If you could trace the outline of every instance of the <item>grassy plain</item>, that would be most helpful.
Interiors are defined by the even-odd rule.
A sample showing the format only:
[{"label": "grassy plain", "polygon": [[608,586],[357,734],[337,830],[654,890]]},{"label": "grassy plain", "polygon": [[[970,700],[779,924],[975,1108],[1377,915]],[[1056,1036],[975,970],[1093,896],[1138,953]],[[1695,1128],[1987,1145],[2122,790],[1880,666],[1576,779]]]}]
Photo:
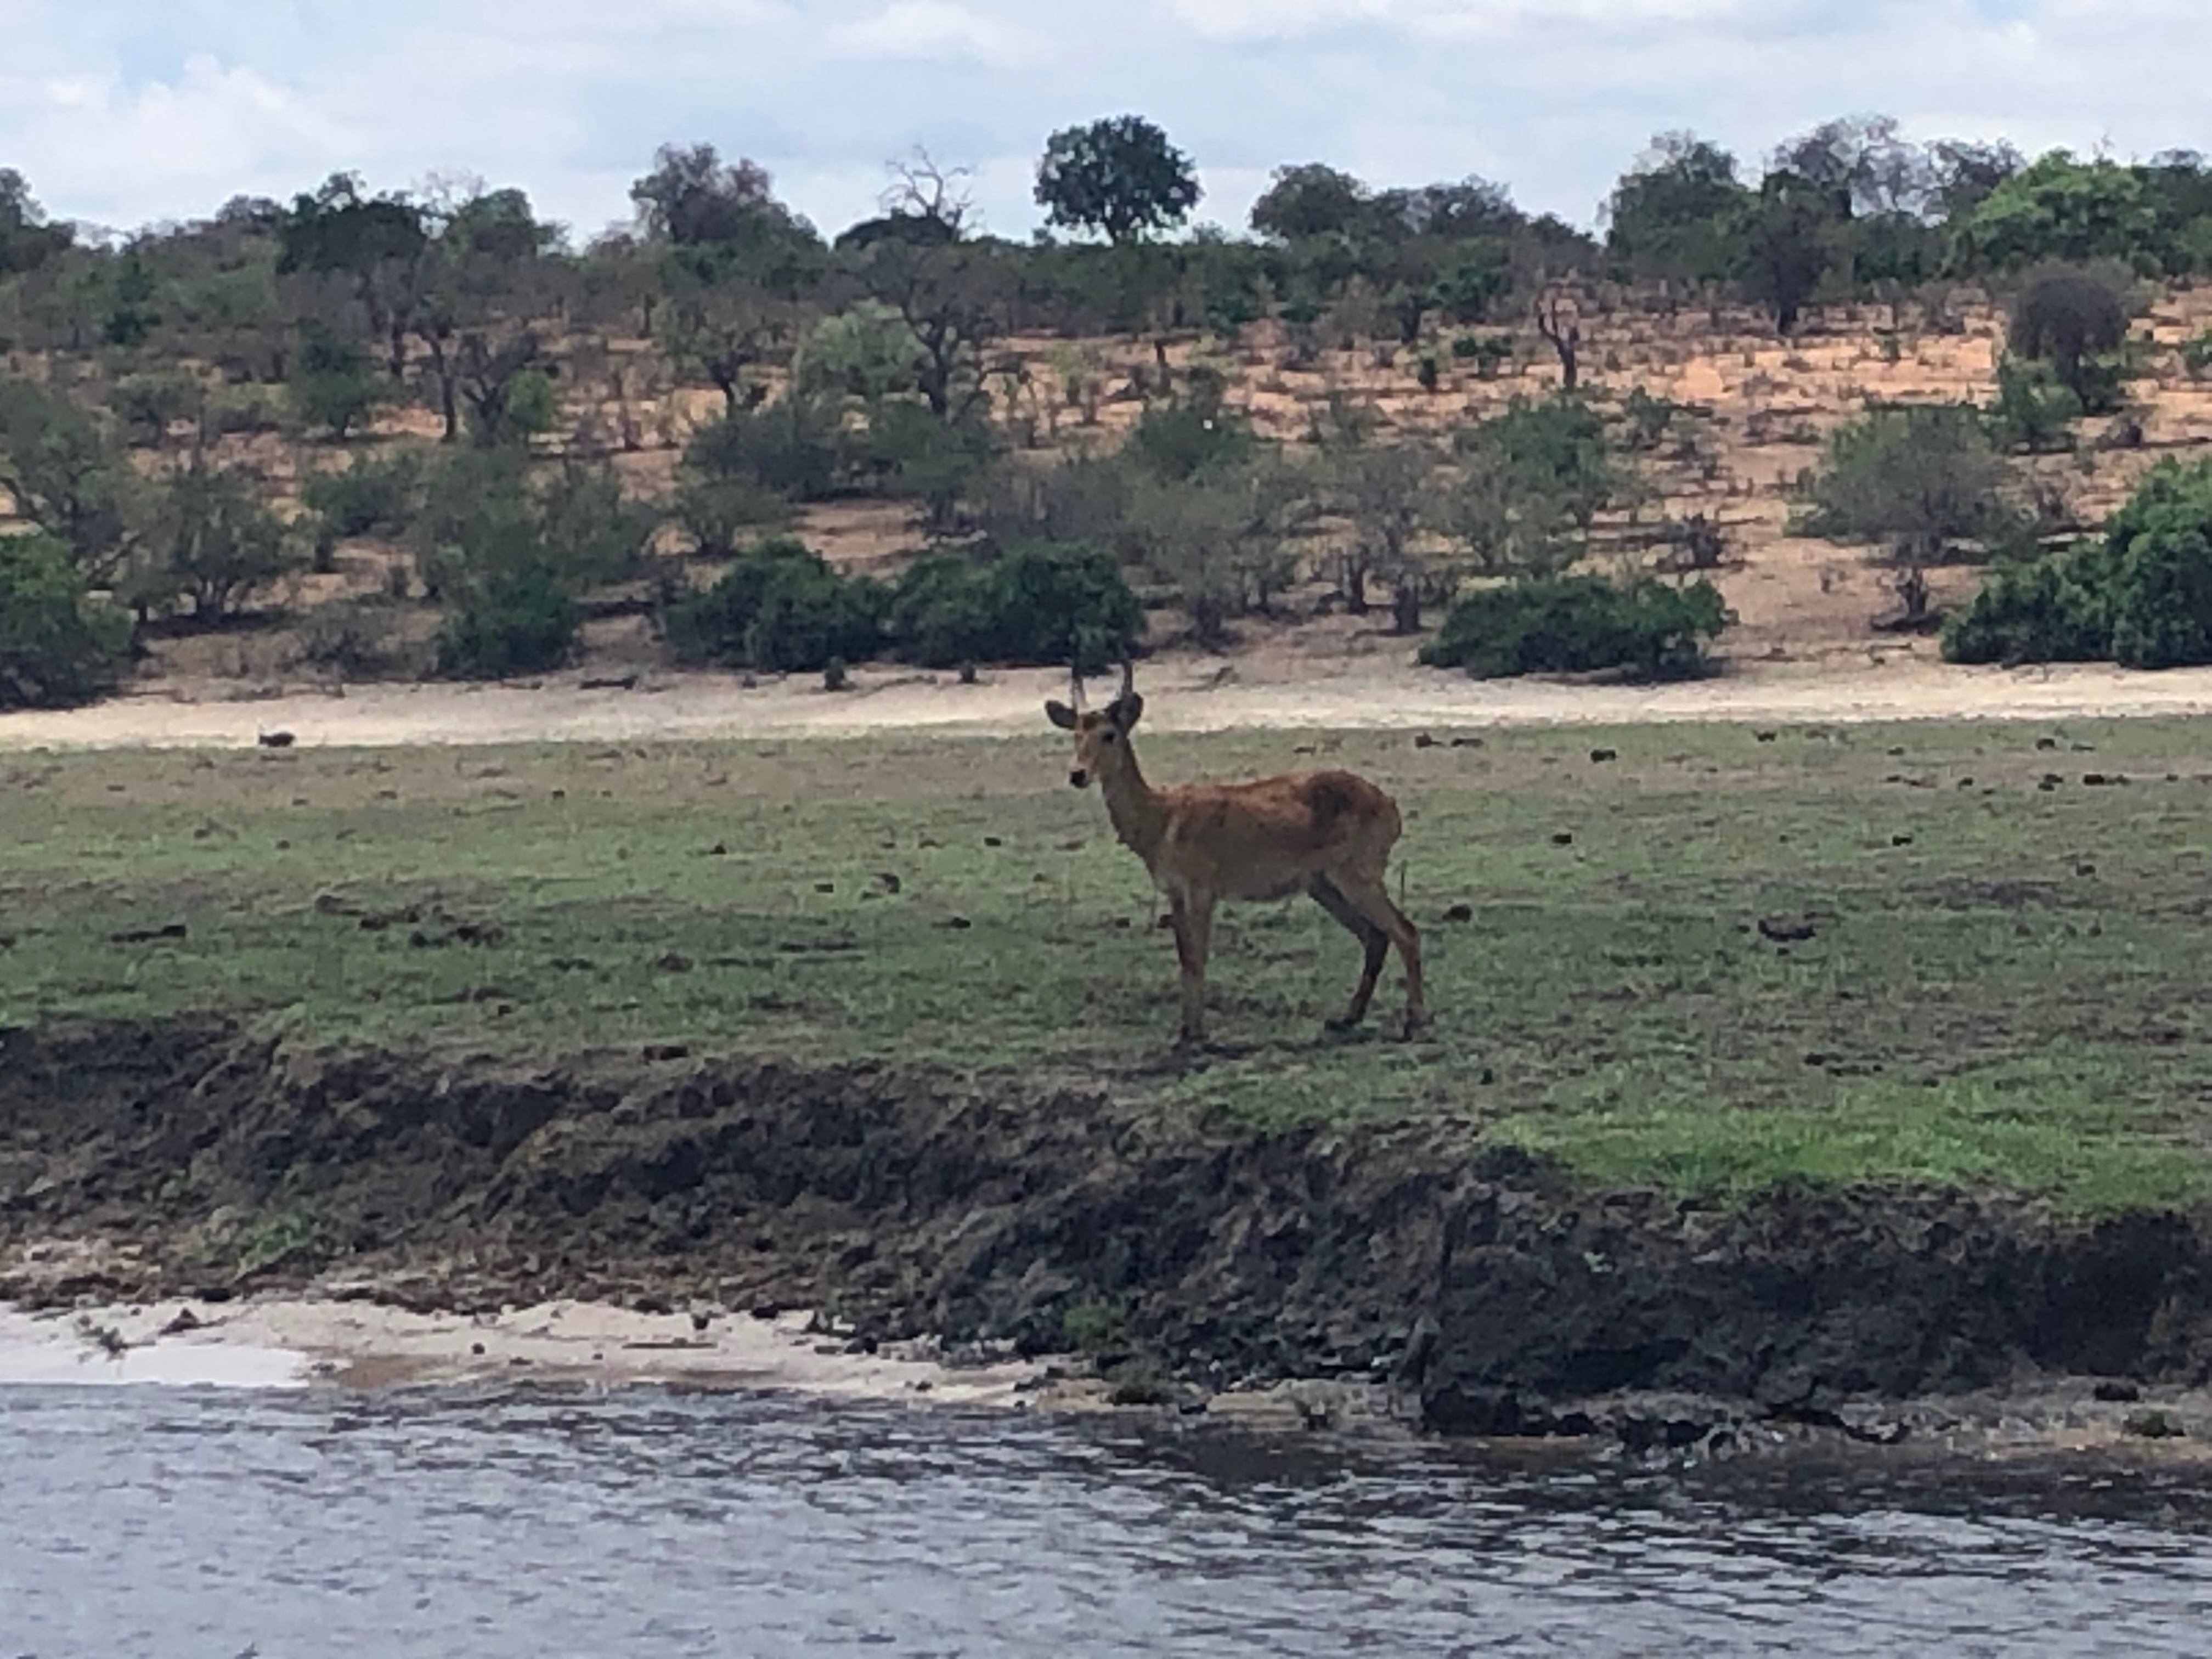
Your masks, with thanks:
[{"label": "grassy plain", "polygon": [[[1405,904],[1425,934],[1436,1029],[1416,1044],[1321,1032],[1357,975],[1357,947],[1312,904],[1227,910],[1216,928],[1212,1051],[1173,1054],[1174,958],[1139,866],[1110,839],[1097,796],[1070,791],[1056,736],[507,749],[21,754],[0,757],[0,1021],[234,1011],[306,1038],[534,1057],[653,1048],[929,1064],[971,1074],[1096,1081],[1135,1108],[1202,1111],[1252,1123],[1448,1116],[1491,1138],[1561,1153],[1599,1179],[1725,1195],[1790,1181],[1907,1180],[2041,1194],[2073,1211],[2184,1201],[2212,1192],[2212,731],[2178,722],[1620,730],[1152,737],[1143,756],[1156,781],[1336,763],[1368,771],[1405,805]],[[1398,1006],[1395,963],[1376,1013]]]}]

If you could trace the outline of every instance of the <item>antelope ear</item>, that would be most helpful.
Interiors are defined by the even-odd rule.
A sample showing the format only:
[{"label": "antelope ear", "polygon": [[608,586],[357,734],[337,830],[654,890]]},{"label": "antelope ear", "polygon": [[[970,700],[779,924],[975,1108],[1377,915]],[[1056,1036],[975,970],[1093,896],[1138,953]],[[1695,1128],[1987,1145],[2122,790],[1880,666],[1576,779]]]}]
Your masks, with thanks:
[{"label": "antelope ear", "polygon": [[1133,728],[1140,720],[1144,708],[1144,700],[1140,694],[1130,691],[1117,698],[1109,711],[1111,717],[1117,726],[1125,732]]},{"label": "antelope ear", "polygon": [[1053,726],[1063,730],[1074,730],[1078,718],[1073,709],[1067,705],[1056,700],[1046,702],[1044,706],[1046,715]]}]

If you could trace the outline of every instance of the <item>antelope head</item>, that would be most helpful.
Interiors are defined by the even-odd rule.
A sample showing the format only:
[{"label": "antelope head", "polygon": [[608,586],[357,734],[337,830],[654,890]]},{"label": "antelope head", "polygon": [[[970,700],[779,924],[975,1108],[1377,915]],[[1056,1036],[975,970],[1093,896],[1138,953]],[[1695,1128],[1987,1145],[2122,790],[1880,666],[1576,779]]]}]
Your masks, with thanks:
[{"label": "antelope head", "polygon": [[1145,702],[1133,688],[1133,663],[1123,655],[1121,687],[1116,697],[1103,710],[1086,709],[1080,669],[1071,665],[1071,702],[1048,701],[1044,710],[1053,725],[1074,735],[1074,755],[1069,779],[1072,787],[1083,789],[1095,779],[1103,781],[1127,763],[1127,736],[1141,717]]}]

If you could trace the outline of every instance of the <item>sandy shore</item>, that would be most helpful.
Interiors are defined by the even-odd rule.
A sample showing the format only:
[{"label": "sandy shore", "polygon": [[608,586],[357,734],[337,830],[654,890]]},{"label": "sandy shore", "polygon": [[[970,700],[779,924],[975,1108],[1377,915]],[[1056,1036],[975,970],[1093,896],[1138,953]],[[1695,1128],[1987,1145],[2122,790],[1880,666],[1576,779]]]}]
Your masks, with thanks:
[{"label": "sandy shore", "polygon": [[[863,671],[852,691],[833,695],[803,676],[747,689],[731,675],[649,675],[630,689],[584,689],[574,677],[501,686],[376,685],[334,693],[295,689],[264,696],[221,684],[137,695],[76,710],[0,715],[0,748],[250,747],[264,732],[289,732],[300,744],[364,747],[858,736],[912,730],[980,734],[1024,732],[1041,726],[1040,702],[1065,689],[1058,671],[1000,671],[965,687],[953,676]],[[1899,659],[1856,667],[1764,665],[1713,679],[1660,686],[1484,681],[1369,659],[1257,664],[1182,657],[1146,665],[1147,720],[1160,730],[1359,729],[1685,721],[1858,722],[1927,719],[2010,720],[2202,715],[2212,712],[2212,670],[2140,674],[2099,665],[1990,671]]]},{"label": "sandy shore", "polygon": [[1055,1390],[1045,1363],[1012,1360],[951,1366],[921,1346],[866,1353],[810,1329],[805,1314],[711,1318],[701,1330],[689,1315],[658,1316],[568,1300],[491,1315],[422,1314],[363,1301],[276,1297],[218,1306],[183,1301],[37,1315],[0,1308],[0,1383],[155,1383],[259,1388],[435,1386],[496,1381],[797,1390],[826,1397],[924,1401],[961,1406],[1022,1407]]}]

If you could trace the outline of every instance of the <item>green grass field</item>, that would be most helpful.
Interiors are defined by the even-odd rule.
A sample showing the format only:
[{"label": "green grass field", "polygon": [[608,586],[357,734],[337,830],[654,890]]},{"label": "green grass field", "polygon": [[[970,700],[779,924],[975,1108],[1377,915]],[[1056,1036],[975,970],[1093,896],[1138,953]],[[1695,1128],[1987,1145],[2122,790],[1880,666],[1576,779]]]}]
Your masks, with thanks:
[{"label": "green grass field", "polygon": [[[1321,1030],[1358,976],[1358,948],[1312,904],[1225,909],[1215,931],[1211,1053],[1173,1054],[1175,962],[1141,867],[1111,840],[1097,796],[1066,788],[1064,740],[900,739],[652,748],[0,755],[0,1021],[236,1010],[308,1038],[536,1055],[682,1042],[694,1050],[928,1063],[969,1073],[1101,1082],[1134,1107],[1200,1108],[1258,1123],[1445,1115],[1497,1138],[1561,1153],[1599,1178],[1725,1194],[1787,1180],[1902,1179],[2027,1191],[2077,1211],[2181,1201],[2212,1190],[2212,732],[2185,724],[2082,724],[2073,727],[1685,728],[1450,735],[1152,737],[1142,750],[1155,781],[1342,763],[1392,787],[1406,810],[1405,906],[1425,932],[1435,1029],[1411,1046],[1384,1034],[1400,994],[1394,963],[1367,1036],[1332,1041]],[[1795,944],[1763,937],[1761,920],[1813,929]]]}]

